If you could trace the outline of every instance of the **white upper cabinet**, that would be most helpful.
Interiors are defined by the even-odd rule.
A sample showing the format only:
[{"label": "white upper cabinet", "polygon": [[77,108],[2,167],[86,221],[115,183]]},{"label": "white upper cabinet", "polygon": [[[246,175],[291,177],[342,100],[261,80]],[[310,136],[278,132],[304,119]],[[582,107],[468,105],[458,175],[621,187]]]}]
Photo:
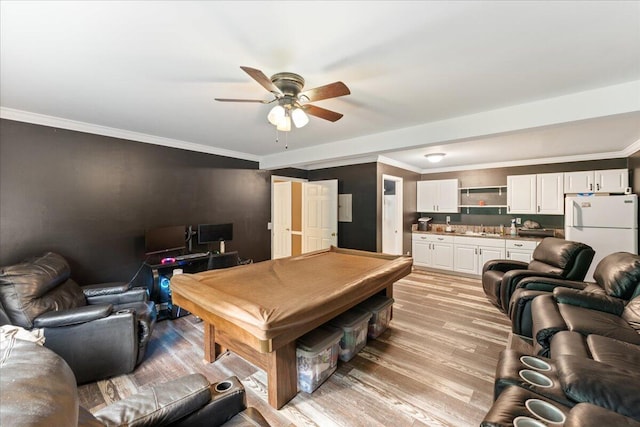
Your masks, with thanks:
[{"label": "white upper cabinet", "polygon": [[459,183],[458,179],[449,179],[445,180],[417,181],[417,212],[423,212],[455,213],[459,212]]},{"label": "white upper cabinet", "polygon": [[590,192],[603,193],[623,193],[628,185],[628,179],[629,177],[627,169],[612,169],[610,170],[584,171],[570,172],[564,173],[564,193],[586,193]]},{"label": "white upper cabinet", "polygon": [[516,214],[519,213],[535,213],[536,209],[536,174],[531,175],[525,175],[507,176],[507,212]]},{"label": "white upper cabinet", "polygon": [[507,176],[507,211],[511,214],[545,214],[562,215],[564,212],[563,189],[563,173],[552,173],[548,174],[538,174]]},{"label": "white upper cabinet", "polygon": [[564,215],[564,194],[563,190],[564,184],[564,173],[550,173],[548,174],[538,174],[536,177],[536,186],[537,202],[536,213],[540,214],[557,215]]},{"label": "white upper cabinet", "polygon": [[615,169],[613,170],[603,170],[595,171],[595,176],[596,192],[615,193],[624,193],[627,186],[629,186],[629,174],[627,169]]}]

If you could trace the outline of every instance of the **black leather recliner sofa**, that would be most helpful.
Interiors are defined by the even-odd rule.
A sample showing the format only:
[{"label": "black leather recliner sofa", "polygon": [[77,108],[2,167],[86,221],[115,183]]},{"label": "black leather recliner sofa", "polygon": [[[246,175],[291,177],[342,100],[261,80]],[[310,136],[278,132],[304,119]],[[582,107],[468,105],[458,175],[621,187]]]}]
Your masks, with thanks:
[{"label": "black leather recliner sofa", "polygon": [[604,257],[598,264],[594,273],[595,283],[575,281],[550,277],[531,277],[525,278],[518,282],[510,301],[509,312],[512,324],[512,330],[515,334],[533,339],[531,305],[536,297],[551,293],[556,288],[568,288],[577,290],[581,293],[612,297],[611,302],[617,299],[628,301],[640,293],[640,258],[636,255],[626,252],[617,252]]},{"label": "black leather recliner sofa", "polygon": [[495,260],[487,262],[483,267],[482,283],[485,294],[490,302],[504,312],[508,314],[509,302],[518,282],[524,278],[533,276],[562,278],[570,280],[583,280],[588,270],[595,253],[591,247],[582,243],[569,241],[562,239],[549,237],[542,240],[533,253],[533,260],[529,263],[510,260]]},{"label": "black leather recliner sofa", "polygon": [[[68,427],[129,426],[168,426],[213,427],[221,425],[233,418],[233,425],[269,426],[261,414],[252,408],[247,411],[244,388],[235,376],[213,385],[201,374],[193,374],[150,388],[107,406],[93,413],[79,405],[76,381],[72,371],[62,358],[45,347],[32,342],[5,335],[0,342],[0,426],[45,426]],[[235,422],[237,414],[243,412],[242,419],[249,418],[250,422]]]},{"label": "black leather recliner sofa", "polygon": [[28,330],[42,329],[45,339],[45,346],[59,354],[70,366],[79,384],[131,372],[142,360],[156,320],[156,311],[154,303],[149,301],[146,289],[132,288],[128,283],[114,282],[81,287],[70,278],[70,266],[61,255],[50,252],[43,255],[0,269],[0,325],[9,324],[22,327]]},{"label": "black leather recliner sofa", "polygon": [[[548,290],[535,297],[531,305],[534,329],[534,347],[529,355],[515,350],[502,351],[496,370],[493,405],[483,421],[481,426],[548,425],[553,419],[563,426],[598,426],[603,425],[640,426],[640,255],[625,253],[611,255],[601,262],[594,276],[600,285],[548,279],[537,279],[542,283],[553,282]],[[630,302],[617,296],[631,296]]]}]

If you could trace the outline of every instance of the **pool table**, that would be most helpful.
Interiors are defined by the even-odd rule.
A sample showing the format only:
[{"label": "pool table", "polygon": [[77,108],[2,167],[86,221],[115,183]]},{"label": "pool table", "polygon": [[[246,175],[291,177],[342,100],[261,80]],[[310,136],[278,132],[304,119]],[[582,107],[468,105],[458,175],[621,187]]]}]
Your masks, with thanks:
[{"label": "pool table", "polygon": [[268,400],[270,405],[279,409],[297,394],[296,339],[373,295],[379,293],[392,296],[394,282],[410,273],[412,266],[412,257],[398,256],[332,247],[328,249],[291,257],[272,260],[220,270],[214,270],[193,274],[176,275],[171,280],[172,302],[201,318],[204,323],[204,358],[212,363],[221,352],[230,350],[266,371],[268,380]]}]

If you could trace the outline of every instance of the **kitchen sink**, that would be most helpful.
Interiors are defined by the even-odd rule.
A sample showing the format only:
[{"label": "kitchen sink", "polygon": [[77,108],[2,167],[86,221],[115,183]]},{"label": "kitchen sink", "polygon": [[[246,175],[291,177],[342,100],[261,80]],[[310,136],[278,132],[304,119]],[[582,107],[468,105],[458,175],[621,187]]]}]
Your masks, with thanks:
[{"label": "kitchen sink", "polygon": [[479,232],[467,231],[463,234],[469,236],[493,237],[501,237],[501,235],[497,233],[491,233]]}]

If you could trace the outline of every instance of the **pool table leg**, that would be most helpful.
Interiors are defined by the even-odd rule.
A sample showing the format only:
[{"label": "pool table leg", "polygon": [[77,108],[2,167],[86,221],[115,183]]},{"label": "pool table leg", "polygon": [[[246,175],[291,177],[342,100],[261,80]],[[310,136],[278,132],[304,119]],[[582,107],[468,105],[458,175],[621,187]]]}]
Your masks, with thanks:
[{"label": "pool table leg", "polygon": [[296,353],[296,343],[294,341],[270,353],[266,353],[267,363],[268,391],[268,402],[274,408],[279,409],[283,406],[297,394],[297,376]]},{"label": "pool table leg", "polygon": [[216,360],[218,356],[226,351],[226,349],[215,342],[215,327],[212,323],[204,322],[204,358],[207,363],[212,363]]}]

